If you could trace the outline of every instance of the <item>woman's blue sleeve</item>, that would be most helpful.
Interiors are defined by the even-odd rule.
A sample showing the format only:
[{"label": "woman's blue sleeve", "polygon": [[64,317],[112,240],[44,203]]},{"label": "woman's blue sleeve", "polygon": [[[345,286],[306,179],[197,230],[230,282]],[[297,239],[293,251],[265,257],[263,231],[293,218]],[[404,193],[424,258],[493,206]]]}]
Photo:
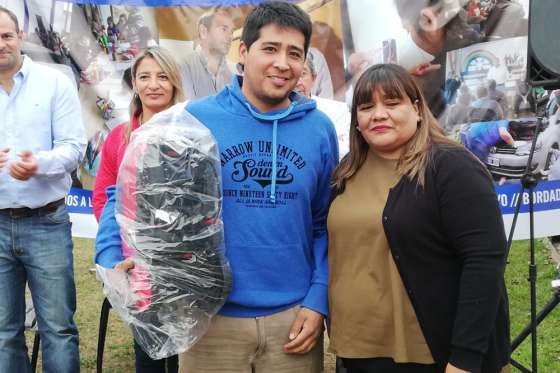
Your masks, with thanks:
[{"label": "woman's blue sleeve", "polygon": [[116,220],[115,211],[115,205],[116,201],[115,192],[116,187],[114,185],[107,188],[106,192],[107,196],[107,201],[102,212],[97,233],[95,246],[96,250],[95,255],[95,263],[106,268],[113,268],[116,264],[124,259],[122,252],[122,244],[119,227]]}]

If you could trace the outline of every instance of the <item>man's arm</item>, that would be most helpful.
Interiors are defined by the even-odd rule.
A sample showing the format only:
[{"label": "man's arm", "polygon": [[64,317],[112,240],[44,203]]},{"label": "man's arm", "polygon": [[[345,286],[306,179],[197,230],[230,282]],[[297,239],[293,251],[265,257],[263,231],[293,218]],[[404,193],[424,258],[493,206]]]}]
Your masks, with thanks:
[{"label": "man's arm", "polygon": [[468,125],[461,129],[460,142],[484,163],[489,153],[490,147],[495,145],[500,140],[502,140],[508,144],[512,145],[514,141],[511,135],[508,131],[509,125],[509,121],[505,120],[498,120],[500,121],[479,122],[475,122]]},{"label": "man's arm", "polygon": [[497,117],[500,121],[501,120],[505,118],[504,114],[504,111],[502,107],[498,101],[496,101],[496,111]]},{"label": "man's arm", "polygon": [[324,125],[328,126],[328,145],[321,147],[327,151],[323,155],[323,168],[320,175],[316,194],[312,201],[313,227],[313,247],[312,252],[313,268],[310,288],[302,303],[302,307],[292,326],[289,334],[290,342],[284,346],[284,351],[288,353],[307,353],[314,347],[323,328],[323,318],[328,315],[328,288],[327,231],[326,224],[331,195],[330,179],[338,161],[338,145],[336,133],[330,120]]},{"label": "man's arm", "polygon": [[312,256],[313,263],[311,285],[309,292],[302,302],[302,306],[318,312],[326,316],[328,315],[327,287],[328,283],[327,238],[327,216],[331,198],[331,190],[330,183],[332,174],[338,162],[338,141],[335,129],[331,121],[325,116],[325,126],[328,132],[327,138],[322,147],[324,151],[322,158],[323,169],[320,172],[316,193],[312,200],[313,236],[313,243]]},{"label": "man's arm", "polygon": [[71,82],[65,77],[60,76],[56,81],[57,86],[55,90],[55,96],[52,101],[51,108],[53,148],[47,151],[40,151],[32,156],[36,157],[37,164],[37,171],[34,177],[43,178],[59,178],[75,170],[83,157],[87,143],[81,115],[81,107],[77,93]]},{"label": "man's arm", "polygon": [[506,258],[506,238],[501,214],[497,201],[493,182],[484,166],[467,154],[456,151],[445,153],[436,161],[437,177],[435,188],[438,192],[439,210],[441,215],[442,229],[448,238],[450,247],[461,262],[460,277],[455,318],[449,354],[448,366],[446,372],[463,372],[459,368],[467,372],[479,372],[483,358],[489,347],[489,337],[495,328],[500,302],[506,302],[502,298],[504,287],[503,276]]},{"label": "man's arm", "polygon": [[120,230],[115,216],[116,192],[116,186],[114,185],[106,188],[107,201],[103,209],[100,219],[98,231],[96,236],[95,249],[96,249],[94,262],[105,268],[113,268],[124,260],[122,253],[122,242],[120,234]]}]

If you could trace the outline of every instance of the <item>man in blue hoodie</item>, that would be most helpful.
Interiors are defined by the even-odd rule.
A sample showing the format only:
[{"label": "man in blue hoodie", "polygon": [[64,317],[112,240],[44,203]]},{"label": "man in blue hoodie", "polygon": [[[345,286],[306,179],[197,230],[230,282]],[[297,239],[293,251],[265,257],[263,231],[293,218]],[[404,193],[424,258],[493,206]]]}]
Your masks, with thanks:
[{"label": "man in blue hoodie", "polygon": [[223,189],[223,213],[226,252],[233,274],[233,289],[225,305],[212,321],[208,332],[195,346],[180,357],[180,371],[189,373],[220,372],[322,372],[322,337],[323,320],[328,314],[327,290],[328,280],[326,220],[330,197],[330,177],[338,159],[337,136],[331,121],[317,109],[314,101],[292,92],[302,72],[311,37],[311,23],[308,15],[295,5],[283,2],[271,2],[257,6],[246,19],[239,48],[243,77],[238,76],[217,95],[188,103],[186,109],[210,129],[217,140],[220,149]]}]

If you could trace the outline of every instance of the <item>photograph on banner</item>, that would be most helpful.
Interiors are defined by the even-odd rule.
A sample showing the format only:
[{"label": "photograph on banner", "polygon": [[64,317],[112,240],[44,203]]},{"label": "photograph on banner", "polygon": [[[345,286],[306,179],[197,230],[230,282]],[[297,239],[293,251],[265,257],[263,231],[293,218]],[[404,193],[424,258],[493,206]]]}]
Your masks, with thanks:
[{"label": "photograph on banner", "polygon": [[[353,83],[366,68],[377,63],[398,63],[412,73],[420,84],[432,110],[448,135],[464,144],[485,164],[495,180],[498,194],[507,205],[501,204],[507,232],[511,224],[512,211],[509,204],[516,200],[513,190],[518,194],[519,180],[527,163],[532,137],[537,136],[537,147],[532,167],[542,178],[539,197],[539,210],[536,214],[540,237],[557,234],[559,230],[547,223],[560,218],[560,211],[555,203],[557,185],[546,180],[556,180],[560,175],[559,149],[560,133],[557,123],[558,92],[540,91],[534,95],[526,80],[528,20],[529,1],[426,0],[422,1],[395,0],[384,3],[354,0],[343,1],[343,23],[345,28],[344,51],[347,60],[345,101],[351,102]],[[527,214],[523,208],[515,239],[528,238],[528,231],[521,222],[526,221]],[[544,116],[544,125],[539,133],[535,133],[537,115]]]},{"label": "photograph on banner", "polygon": [[484,163],[497,181],[509,179],[518,179],[522,176],[527,161],[529,148],[536,123],[536,116],[533,97],[526,81],[527,37],[518,37],[477,44],[447,53],[446,72],[448,80],[457,79],[457,84],[447,84],[445,94],[449,99],[449,103],[440,121],[447,132],[456,138]]},{"label": "photograph on banner", "polygon": [[[513,1],[453,0],[422,0],[418,1],[396,0],[385,2],[373,2],[365,0],[346,0],[347,13],[346,31],[348,35],[345,50],[348,62],[347,73],[353,82],[365,68],[377,63],[398,63],[416,76],[434,114],[441,119],[447,105],[451,103],[453,88],[448,86],[460,83],[460,76],[446,76],[446,61],[448,52],[488,41],[527,35],[528,27],[528,0]],[[351,96],[351,83],[347,92],[347,101]]]},{"label": "photograph on banner", "polygon": [[[238,64],[239,42],[245,17],[254,6],[228,7],[229,1],[224,1],[221,6],[208,8],[188,6],[160,7],[86,6],[92,9],[91,13],[113,14],[115,18],[127,13],[142,14],[151,19],[153,40],[149,43],[154,43],[171,51],[181,67],[183,89],[187,100],[196,99],[217,93],[229,84],[234,73],[242,75],[242,69]],[[342,36],[340,24],[340,0],[306,0],[298,4],[309,13],[313,23],[313,36],[309,55],[312,60],[314,73],[312,87],[310,93],[338,126],[342,143],[348,131],[349,113],[346,105],[332,101],[335,88],[344,86],[344,73],[342,49]],[[98,83],[98,106],[110,109],[112,113],[105,113],[109,118],[106,130],[121,122],[121,116],[115,115],[124,106],[117,103],[127,103],[129,98],[116,88],[110,89],[104,88],[113,84],[109,81]],[[110,50],[116,50],[113,60],[119,67],[118,72],[129,63],[129,54],[136,49],[127,49],[130,43],[120,39],[120,30],[117,23],[115,31],[119,36],[115,42],[109,42]],[[84,168],[93,167],[89,174],[94,176],[96,164],[98,164],[98,150],[104,138],[103,135],[96,135],[91,143],[92,154]],[[125,119],[129,113],[124,112]],[[95,29],[95,22],[91,27]]]},{"label": "photograph on banner", "polygon": [[[461,76],[461,82],[454,97],[453,103],[448,106],[442,121],[447,131],[455,136],[485,164],[495,180],[501,182],[519,180],[522,176],[528,161],[532,139],[537,137],[531,168],[533,172],[538,174],[543,180],[555,180],[560,178],[560,165],[557,161],[559,157],[560,129],[558,106],[558,91],[548,91],[531,87],[526,80],[527,52],[527,37],[514,38],[484,43],[448,53],[447,60],[447,76]],[[542,124],[537,134],[537,117],[542,118]]]},{"label": "photograph on banner", "polygon": [[60,1],[47,2],[35,0],[22,1],[16,0],[4,0],[3,5],[12,10],[22,20],[25,40],[22,52],[36,62],[46,64],[65,73],[76,85],[82,105],[83,120],[89,141],[85,158],[80,168],[73,175],[73,187],[91,189],[93,185],[99,161],[98,156],[104,139],[110,129],[116,124],[128,118],[128,105],[130,101],[130,89],[123,78],[124,71],[130,66],[130,62],[138,50],[153,42],[154,25],[149,12],[142,12],[141,8],[83,5]]},{"label": "photograph on banner", "polygon": [[[313,30],[310,49],[302,78],[296,87],[298,92],[314,99],[318,107],[331,118],[337,131],[341,157],[348,152],[349,110],[355,81],[366,68],[377,63],[398,63],[412,73],[421,85],[431,108],[450,137],[462,142],[484,162],[498,183],[517,183],[527,158],[531,137],[538,136],[534,167],[550,180],[560,179],[559,144],[556,122],[557,92],[540,92],[536,101],[525,79],[526,66],[529,0],[393,0],[382,2],[363,0],[304,0],[296,3],[311,16]],[[229,6],[240,2],[222,1],[218,7],[168,6],[162,7],[126,5],[128,1],[114,1],[115,5],[77,4],[69,1],[0,0],[0,4],[12,8],[23,19],[26,38],[24,52],[34,60],[56,66],[76,82],[82,104],[84,121],[89,141],[85,159],[73,178],[74,191],[90,192],[94,186],[104,140],[111,129],[129,120],[129,106],[132,96],[131,64],[139,51],[149,46],[159,45],[171,51],[181,68],[182,84],[188,100],[216,93],[230,82],[233,74],[244,74],[239,62],[239,46],[243,22],[253,5]],[[536,114],[545,114],[545,124],[539,134],[535,134]]]},{"label": "photograph on banner", "polygon": [[[231,79],[232,73],[243,74],[238,65],[239,40],[244,19],[253,6],[230,7],[231,1],[223,1],[219,7],[174,6],[170,7],[130,6],[127,1],[115,1],[115,5],[79,4],[70,1],[0,0],[0,4],[9,8],[21,19],[26,37],[23,52],[36,62],[44,63],[64,72],[76,85],[82,105],[84,123],[89,141],[85,157],[79,169],[73,173],[73,187],[67,200],[71,214],[82,218],[91,212],[91,194],[99,166],[101,150],[105,139],[111,129],[129,120],[129,107],[132,96],[132,79],[129,68],[139,51],[149,46],[159,45],[170,50],[180,65],[187,99],[192,99],[219,92]],[[341,140],[348,134],[349,112],[345,104],[332,101],[336,89],[344,86],[343,40],[340,11],[341,0],[306,0],[298,3],[312,17],[314,33],[310,55],[314,61],[312,87],[307,94],[322,101],[322,106],[335,123],[341,123],[339,130]],[[94,236],[96,225],[93,217],[88,227],[79,231]],[[74,228],[84,225],[81,220]]]},{"label": "photograph on banner", "polygon": [[[185,7],[167,7],[155,8],[155,15],[159,30],[159,44],[172,51],[181,64],[183,73],[183,85],[187,99],[194,99],[217,93],[230,82],[233,73],[241,76],[243,72],[239,63],[239,46],[244,18],[254,6],[227,7],[228,1],[223,1],[221,7],[207,8]],[[348,137],[350,117],[349,109],[344,99],[336,101],[336,92],[341,91],[344,98],[345,85],[345,72],[343,50],[343,30],[341,24],[341,0],[305,0],[297,3],[311,18],[313,30],[308,58],[302,78],[296,88],[299,93],[315,99],[319,108],[329,116],[335,125],[339,139],[342,157],[348,150]]]},{"label": "photograph on banner", "polygon": [[85,158],[82,164],[80,178],[84,189],[92,190],[99,165],[101,149],[105,138],[110,130],[121,123],[127,122],[129,118],[129,106],[132,96],[132,81],[130,70],[133,59],[139,51],[149,46],[157,45],[158,32],[151,9],[142,7],[120,6],[73,5],[75,14],[73,18],[78,24],[75,28],[81,28],[85,31],[77,38],[84,47],[76,52],[80,61],[80,74],[82,85],[80,92],[84,114],[89,119],[85,123],[89,139]]}]

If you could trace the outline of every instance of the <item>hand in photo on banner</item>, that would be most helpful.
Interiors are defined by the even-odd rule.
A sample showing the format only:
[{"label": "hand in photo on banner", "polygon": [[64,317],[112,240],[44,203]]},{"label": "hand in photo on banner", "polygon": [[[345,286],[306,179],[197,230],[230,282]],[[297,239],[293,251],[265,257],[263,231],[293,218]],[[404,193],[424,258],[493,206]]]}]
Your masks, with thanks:
[{"label": "hand in photo on banner", "polygon": [[[524,85],[528,15],[528,0],[498,3],[473,0],[418,1],[398,0],[382,2],[334,0],[321,5],[301,4],[310,15],[313,25],[312,50],[323,57],[318,63],[319,71],[311,94],[331,98],[332,91],[336,99],[349,102],[355,80],[364,69],[376,63],[398,63],[415,75],[429,102],[430,109],[436,114],[449,134],[459,139],[462,125],[469,123],[471,128],[462,136],[470,139],[467,146],[476,153],[498,179],[517,180],[519,176],[516,166],[521,160],[503,153],[515,148],[516,154],[524,154],[524,138],[512,135],[514,144],[499,127],[497,133],[503,135],[492,145],[491,126],[478,124],[468,115],[475,104],[478,86],[491,86],[490,81],[495,81],[495,89],[488,88],[488,97],[499,103],[503,116],[492,120],[517,120],[516,134],[529,131],[531,114],[527,108],[533,105],[532,96]],[[102,145],[109,130],[127,118],[131,91],[122,84],[132,59],[145,46],[157,44],[168,46],[177,54],[183,64],[185,75],[192,76],[192,86],[187,89],[197,95],[215,94],[229,82],[231,72],[243,74],[236,64],[239,60],[236,50],[246,9],[224,3],[222,7],[196,7],[179,0],[155,1],[130,0],[98,4],[93,0],[78,6],[72,1],[57,1],[53,6],[29,4],[29,33],[38,37],[29,39],[23,51],[41,62],[56,66],[74,79],[78,86],[90,143],[85,161],[74,176],[74,186],[83,185],[84,190],[91,190],[94,186]],[[555,132],[548,128],[541,135],[545,140],[538,158],[539,170],[555,170]],[[19,15],[25,17],[24,6],[17,0],[7,0]],[[347,125],[336,126],[339,138],[347,138]],[[515,171],[505,175],[501,167],[487,162],[502,163],[507,170],[513,167]],[[97,109],[95,101],[111,104]],[[50,55],[39,52],[41,48],[49,50]],[[157,3],[167,7],[151,7]],[[327,88],[322,92],[318,85]]]},{"label": "hand in photo on banner", "polygon": [[500,139],[509,145],[513,145],[514,141],[511,135],[508,131],[509,126],[509,122],[505,120],[499,120],[501,121],[480,122],[465,124],[460,133],[460,142],[483,162],[486,161],[490,147],[494,146]]}]

